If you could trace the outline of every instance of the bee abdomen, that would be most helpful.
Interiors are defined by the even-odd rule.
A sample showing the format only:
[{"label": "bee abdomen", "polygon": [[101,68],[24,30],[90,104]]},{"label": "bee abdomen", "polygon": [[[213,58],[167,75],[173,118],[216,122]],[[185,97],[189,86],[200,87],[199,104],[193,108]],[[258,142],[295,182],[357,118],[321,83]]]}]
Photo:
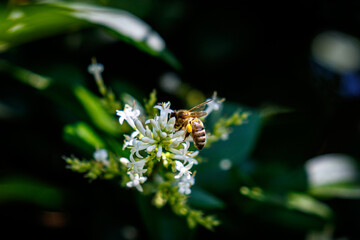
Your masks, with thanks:
[{"label": "bee abdomen", "polygon": [[195,146],[200,150],[205,146],[206,140],[206,135],[204,127],[201,121],[197,119],[192,122],[192,135]]}]

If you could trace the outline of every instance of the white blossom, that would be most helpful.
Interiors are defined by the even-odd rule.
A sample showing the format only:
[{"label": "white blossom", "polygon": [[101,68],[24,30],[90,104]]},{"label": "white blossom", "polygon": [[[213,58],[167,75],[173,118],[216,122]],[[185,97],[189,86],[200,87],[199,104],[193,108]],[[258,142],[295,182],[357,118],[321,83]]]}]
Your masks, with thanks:
[{"label": "white blossom", "polygon": [[222,159],[219,163],[220,170],[221,169],[225,171],[229,170],[232,166],[232,163],[230,159],[226,158],[224,159]]},{"label": "white blossom", "polygon": [[[217,111],[221,108],[222,104],[223,103],[225,99],[224,98],[220,99],[217,98],[217,94],[215,91],[211,99],[214,100],[212,101],[207,104],[207,108],[205,110],[207,113],[208,116],[212,111]],[[210,99],[206,99],[209,100],[210,100]]]},{"label": "white blossom", "polygon": [[88,67],[88,72],[91,74],[96,76],[101,74],[104,70],[104,66],[102,64],[95,62],[91,63]]},{"label": "white blossom", "polygon": [[171,103],[169,102],[165,103],[160,104],[162,105],[157,105],[153,107],[156,108],[160,110],[160,116],[166,116],[174,111],[170,109],[170,107]]},{"label": "white blossom", "polygon": [[156,160],[162,163],[166,168],[171,161],[175,161],[176,167],[176,172],[175,179],[179,179],[178,184],[179,192],[183,194],[191,194],[190,188],[194,183],[194,178],[191,174],[190,170],[194,164],[198,164],[198,161],[194,158],[198,155],[199,151],[189,151],[190,142],[184,140],[185,131],[176,129],[175,128],[176,117],[169,118],[170,114],[174,111],[170,109],[170,102],[167,102],[153,107],[159,109],[159,114],[151,119],[147,119],[144,124],[139,118],[140,111],[134,109],[127,105],[125,106],[124,111],[117,111],[117,115],[120,115],[119,121],[121,125],[125,119],[135,130],[130,136],[125,135],[125,141],[123,147],[130,149],[130,153],[129,160],[125,158],[120,159],[121,163],[126,164],[131,181],[127,183],[127,187],[135,187],[142,192],[141,184],[147,180],[143,175],[147,172],[146,165],[148,161]]},{"label": "white blossom", "polygon": [[93,155],[94,159],[97,161],[102,163],[107,166],[109,165],[108,154],[106,150],[104,149],[100,149],[96,151],[95,151]]},{"label": "white blossom", "polygon": [[136,161],[131,157],[130,156],[130,161],[127,165],[127,166],[133,174],[137,174],[141,176],[148,170],[144,168],[146,161],[145,159]]},{"label": "white blossom", "polygon": [[191,178],[187,178],[186,176],[182,176],[184,177],[181,177],[179,182],[178,183],[178,189],[179,193],[183,194],[188,195],[191,193],[191,189],[190,188],[195,182],[195,178],[192,176],[189,177]]},{"label": "white blossom", "polygon": [[128,172],[129,178],[130,176],[131,181],[127,182],[126,185],[126,186],[130,188],[132,187],[136,187],[137,190],[141,192],[143,191],[143,189],[141,185],[143,183],[147,180],[147,177],[140,177],[139,174],[135,174],[134,176],[131,172]]},{"label": "white blossom", "polygon": [[130,151],[131,153],[130,158],[130,160],[132,156],[133,157],[134,153],[138,158],[142,158],[144,157],[140,154],[140,150],[141,151],[147,148],[148,146],[143,142],[139,140],[135,139],[132,142],[132,147]]},{"label": "white blossom", "polygon": [[183,176],[184,176],[189,179],[191,178],[191,172],[189,170],[192,168],[193,164],[192,162],[187,164],[185,167],[184,164],[179,161],[175,161],[176,166],[176,170],[177,170],[180,172],[173,178],[178,179]]},{"label": "white blossom", "polygon": [[173,153],[174,153],[173,158],[179,160],[183,160],[184,162],[185,165],[187,162],[192,163],[196,165],[198,164],[198,161],[193,157],[196,157],[198,155],[199,151],[191,152],[188,151],[189,145],[190,147],[190,143],[191,142],[187,141],[181,145],[183,145],[183,148],[181,149],[175,149],[173,148],[169,150]]},{"label": "white blossom", "polygon": [[136,129],[135,122],[134,122],[140,114],[140,110],[136,109],[134,109],[130,106],[126,104],[123,111],[118,110],[116,111],[118,116],[120,116],[119,121],[120,124],[122,125],[125,119],[127,121],[130,126],[134,129]]},{"label": "white blossom", "polygon": [[124,138],[125,138],[123,147],[123,151],[126,148],[130,146],[130,147],[133,146],[133,141],[135,138],[139,133],[138,131],[134,131],[130,136],[124,134]]},{"label": "white blossom", "polygon": [[131,162],[127,159],[128,158],[122,157],[119,159],[120,163],[124,164],[125,166],[129,166],[127,165]]}]

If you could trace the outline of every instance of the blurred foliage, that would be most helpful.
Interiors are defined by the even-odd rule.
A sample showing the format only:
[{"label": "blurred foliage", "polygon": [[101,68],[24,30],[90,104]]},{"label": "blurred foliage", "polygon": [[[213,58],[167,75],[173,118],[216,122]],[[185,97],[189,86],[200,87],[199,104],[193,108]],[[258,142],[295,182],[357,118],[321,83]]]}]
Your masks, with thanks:
[{"label": "blurred foliage", "polygon": [[[259,6],[258,2],[241,3],[240,7],[219,7],[219,3],[172,0],[168,1],[139,0],[62,2],[11,1],[0,4],[0,78],[3,85],[0,89],[0,117],[4,156],[0,164],[0,205],[3,234],[11,233],[13,238],[35,236],[40,239],[72,237],[95,239],[217,239],[237,236],[246,239],[266,238],[289,239],[360,239],[356,216],[360,213],[358,168],[359,150],[359,98],[346,98],[337,92],[344,78],[330,69],[321,68],[311,57],[311,41],[323,29],[336,29],[360,38],[357,2],[303,2],[295,8],[285,10],[278,2]],[[228,140],[215,142],[201,152],[202,162],[196,169],[196,183],[188,200],[190,206],[196,208],[187,220],[173,214],[169,205],[157,209],[152,204],[155,199],[118,188],[118,181],[102,181],[114,178],[120,165],[116,158],[124,153],[122,134],[130,131],[125,127],[120,128],[111,109],[119,102],[130,104],[146,99],[143,111],[150,116],[154,114],[151,106],[158,102],[171,100],[175,109],[187,108],[204,100],[215,90],[227,100],[221,109],[208,117],[205,127],[219,136],[228,135]],[[305,166],[310,158],[328,153],[342,153],[355,158],[354,170],[357,174],[351,182],[336,181],[317,186],[309,182],[310,175]],[[108,95],[104,97],[86,70],[94,55],[105,66],[104,77]],[[109,149],[117,156],[110,156],[113,170],[107,171],[99,162],[87,161],[98,147]],[[203,219],[202,211],[209,213],[209,223],[215,215],[221,224],[212,231],[199,227],[189,230],[187,225],[195,226],[193,219]],[[74,161],[73,167],[86,174],[86,180],[66,169],[62,156],[72,153],[85,159],[66,158],[66,162]],[[175,72],[178,79],[173,89],[166,88],[159,80],[163,74]],[[341,176],[341,171],[330,174],[325,168],[325,175]],[[247,123],[239,125],[235,118]],[[163,195],[157,205],[162,206]],[[112,95],[121,97],[115,100]]]}]

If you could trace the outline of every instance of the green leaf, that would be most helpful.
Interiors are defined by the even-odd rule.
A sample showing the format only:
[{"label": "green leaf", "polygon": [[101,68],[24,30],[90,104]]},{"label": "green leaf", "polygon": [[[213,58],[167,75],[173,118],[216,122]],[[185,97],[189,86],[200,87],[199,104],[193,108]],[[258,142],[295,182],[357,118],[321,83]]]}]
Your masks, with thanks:
[{"label": "green leaf", "polygon": [[337,153],[330,154],[326,154],[317,156],[308,160],[305,165],[305,169],[307,174],[308,184],[308,192],[314,196],[321,198],[333,198],[356,199],[360,199],[360,187],[358,175],[358,164],[356,159],[349,155]]},{"label": "green leaf", "polygon": [[105,143],[97,133],[87,124],[83,122],[78,122],[80,123],[66,125],[64,128],[64,139],[68,142],[78,147],[84,151],[89,154],[92,154],[96,148],[103,148],[105,147]]},{"label": "green leaf", "polygon": [[[229,135],[229,138],[226,140],[221,140],[217,142],[212,144],[209,148],[203,150],[202,153],[203,156],[210,157],[213,164],[218,164],[219,160],[226,158],[238,163],[250,155],[254,147],[261,125],[261,117],[258,111],[254,109],[247,109],[242,106],[238,104],[234,103],[225,102],[223,105],[223,109],[220,113],[216,112],[212,113],[214,116],[210,115],[210,127],[212,122],[216,122],[220,116],[224,117],[231,117],[234,112],[241,110],[241,112],[247,112],[249,116],[245,123],[238,126],[232,126],[232,131]],[[207,119],[204,126],[207,127]],[[214,163],[213,159],[217,160]]]},{"label": "green leaf", "polygon": [[85,27],[98,27],[106,30],[117,38],[128,43],[149,54],[160,58],[171,65],[175,68],[180,68],[180,64],[172,54],[166,49],[166,45],[163,39],[150,26],[140,19],[128,12],[123,10],[82,3],[69,3],[53,1],[35,4],[31,4],[24,6],[20,6],[0,13],[0,52],[20,44],[61,33],[75,31]]},{"label": "green leaf", "polygon": [[11,176],[4,178],[0,179],[0,203],[12,202],[16,201],[29,203],[34,204],[46,208],[52,209],[61,207],[63,200],[62,192],[58,189],[52,186],[31,178],[21,176]]},{"label": "green leaf", "polygon": [[359,199],[360,197],[360,188],[359,184],[349,183],[338,183],[336,184],[332,184],[313,187],[309,188],[309,189],[308,193],[316,197],[323,198],[334,198],[355,199]]},{"label": "green leaf", "polygon": [[0,51],[4,51],[11,47],[25,43],[34,40],[50,36],[74,29],[75,29],[84,24],[74,18],[70,15],[63,12],[58,8],[43,4],[32,4],[34,5],[29,5],[13,8],[7,11],[2,12],[0,16]]},{"label": "green leaf", "polygon": [[191,194],[188,200],[189,204],[193,207],[203,209],[221,209],[225,207],[225,203],[221,200],[208,192],[202,189],[197,187],[193,187],[192,190]]},{"label": "green leaf", "polygon": [[257,187],[249,188],[244,186],[240,188],[240,193],[245,196],[257,201],[285,208],[291,211],[297,211],[322,218],[326,220],[331,220],[333,213],[330,207],[307,194],[294,192],[290,192],[284,195],[280,195],[276,194],[266,193],[261,189]]},{"label": "green leaf", "polygon": [[[26,69],[12,64],[4,60],[0,60],[0,71],[4,71],[10,75],[15,79],[21,82],[38,90],[47,97],[52,100],[56,103],[73,112],[79,117],[85,119],[86,115],[85,111],[76,99],[73,93],[72,86],[73,88],[74,83],[70,81],[58,81],[58,79],[55,79],[35,73]],[[72,80],[74,76],[67,75],[67,77]]]},{"label": "green leaf", "polygon": [[91,121],[95,124],[94,125],[105,132],[110,135],[117,136],[121,133],[120,127],[118,123],[115,119],[115,112],[113,117],[109,114],[101,103],[99,98],[93,94],[88,90],[84,87],[80,85],[73,88],[74,94],[82,105]]},{"label": "green leaf", "polygon": [[[249,116],[245,123],[238,126],[232,126],[232,131],[229,135],[227,140],[221,140],[210,145],[209,147],[202,150],[200,156],[204,159],[203,163],[196,166],[197,173],[196,177],[198,185],[202,187],[203,189],[220,192],[226,192],[236,183],[235,181],[233,172],[231,168],[237,168],[240,172],[244,170],[240,166],[251,154],[256,142],[261,126],[261,117],[257,110],[251,109],[247,109],[235,103],[225,103],[223,105],[224,107],[222,112],[213,112],[205,122],[205,128],[211,130],[211,126],[215,124],[219,117],[229,117],[233,115],[233,113],[239,110],[249,113]],[[221,163],[223,160],[230,161],[230,169],[226,170],[221,168]]]}]

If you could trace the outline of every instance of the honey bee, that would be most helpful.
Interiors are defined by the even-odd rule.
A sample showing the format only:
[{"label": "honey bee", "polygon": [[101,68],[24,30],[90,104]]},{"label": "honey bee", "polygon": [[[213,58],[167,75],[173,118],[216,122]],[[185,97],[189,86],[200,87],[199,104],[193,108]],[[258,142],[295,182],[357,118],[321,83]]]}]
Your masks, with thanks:
[{"label": "honey bee", "polygon": [[212,101],[212,99],[204,102],[188,110],[181,110],[175,111],[170,114],[170,118],[175,117],[176,121],[175,124],[175,128],[179,130],[183,129],[187,130],[185,135],[184,140],[191,134],[195,145],[197,149],[202,150],[205,145],[206,141],[206,135],[204,126],[202,122],[199,118],[207,115],[208,112],[202,111],[206,104]]}]

